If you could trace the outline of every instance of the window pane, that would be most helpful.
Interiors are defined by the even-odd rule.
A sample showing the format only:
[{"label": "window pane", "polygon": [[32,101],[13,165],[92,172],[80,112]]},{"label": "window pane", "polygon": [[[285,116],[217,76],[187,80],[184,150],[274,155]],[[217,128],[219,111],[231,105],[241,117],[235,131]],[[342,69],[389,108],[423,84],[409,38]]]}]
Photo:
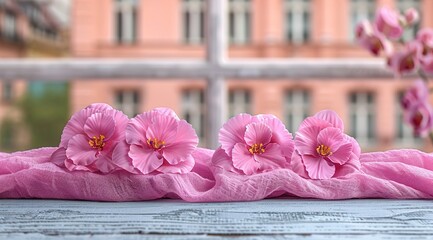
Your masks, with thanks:
[{"label": "window pane", "polygon": [[229,28],[229,39],[231,43],[236,44],[244,44],[250,41],[251,23],[251,14],[250,10],[251,6],[251,2],[247,0],[233,0],[229,2],[229,22],[228,20]]},{"label": "window pane", "polygon": [[204,94],[204,90],[200,89],[187,89],[182,92],[182,104],[181,102],[182,110],[182,114],[181,118],[185,118],[194,128],[200,140],[200,145],[205,147],[206,143],[205,138],[206,138],[204,122],[205,120],[204,116],[205,112]]},{"label": "window pane", "polygon": [[140,113],[140,96],[139,91],[135,90],[118,90],[115,94],[114,98],[115,100],[115,105],[117,109],[122,111],[129,117],[134,117],[138,114]]},{"label": "window pane", "polygon": [[353,137],[357,139],[360,144],[366,146],[373,144],[376,137],[376,122],[375,101],[374,94],[370,92],[356,92],[350,94],[349,98],[350,102],[349,108],[350,112],[350,119],[351,123],[350,128],[350,133]]},{"label": "window pane", "polygon": [[296,131],[301,123],[306,117],[310,115],[310,93],[306,90],[293,89],[295,90],[288,90],[285,94],[284,113],[286,117],[285,117],[287,129],[292,133]]},{"label": "window pane", "polygon": [[414,27],[405,28],[403,36],[403,39],[406,41],[412,40],[416,35],[420,28],[421,18],[422,20],[421,9],[421,1],[419,0],[398,0],[397,4],[399,9],[402,13],[406,10],[410,8],[414,8],[418,11],[420,15],[420,19],[418,23],[413,26]]},{"label": "window pane", "polygon": [[373,0],[367,0],[369,1],[361,0],[351,0],[350,3],[350,9],[349,13],[351,17],[351,21],[349,27],[349,37],[350,41],[354,41],[355,39],[355,30],[356,26],[359,22],[363,20],[368,19],[371,21],[373,20],[375,14],[376,2]]},{"label": "window pane", "polygon": [[310,0],[285,0],[285,6],[286,24],[285,28],[287,39],[290,42],[297,43],[301,43],[308,42],[310,35],[311,28],[310,24],[311,12],[311,4]]},{"label": "window pane", "polygon": [[229,113],[229,117],[232,117],[240,113],[251,113],[250,90],[236,89],[234,90],[230,90],[229,93],[229,109],[228,107]]}]

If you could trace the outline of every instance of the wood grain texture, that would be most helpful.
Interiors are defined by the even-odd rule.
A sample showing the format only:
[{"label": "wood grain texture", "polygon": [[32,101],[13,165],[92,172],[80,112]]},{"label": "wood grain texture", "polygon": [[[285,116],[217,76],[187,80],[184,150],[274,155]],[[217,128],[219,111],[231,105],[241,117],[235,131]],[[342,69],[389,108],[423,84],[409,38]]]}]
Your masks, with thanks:
[{"label": "wood grain texture", "polygon": [[272,199],[254,202],[222,203],[188,203],[176,200],[165,200],[141,202],[124,202],[120,203],[44,200],[0,200],[0,238],[12,239],[31,238],[49,239],[60,236],[66,239],[113,239],[117,238],[130,239],[154,238],[159,239],[183,238],[204,239],[218,239],[229,236],[241,239],[269,238],[274,239],[335,239],[342,238],[365,239],[420,239],[433,238],[433,202],[425,200],[355,200],[333,201],[280,199]]}]

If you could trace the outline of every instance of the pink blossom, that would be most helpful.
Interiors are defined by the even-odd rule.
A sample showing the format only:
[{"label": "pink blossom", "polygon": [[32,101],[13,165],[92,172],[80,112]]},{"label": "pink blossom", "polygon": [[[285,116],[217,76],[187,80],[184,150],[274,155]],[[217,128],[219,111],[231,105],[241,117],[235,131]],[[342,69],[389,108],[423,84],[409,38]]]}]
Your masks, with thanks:
[{"label": "pink blossom", "polygon": [[406,10],[404,14],[404,17],[406,24],[410,26],[413,25],[419,21],[419,15],[418,11],[414,8],[410,8]]},{"label": "pink blossom", "polygon": [[425,102],[423,102],[412,108],[406,112],[405,113],[405,122],[409,124],[413,127],[414,135],[417,136],[422,136],[424,137],[432,130],[433,126],[433,109],[429,103]]},{"label": "pink blossom", "polygon": [[328,110],[324,110],[311,117],[306,118],[302,123],[295,137],[295,152],[292,158],[292,169],[303,177],[314,179],[328,179],[334,177],[344,176],[359,168],[360,147],[356,140],[345,134],[342,120],[338,116],[335,112]]},{"label": "pink blossom", "polygon": [[424,81],[420,79],[419,79],[414,82],[414,83],[412,87],[407,90],[401,101],[401,105],[404,110],[409,110],[415,107],[421,103],[426,102],[428,101],[429,91],[428,92],[428,87]]},{"label": "pink blossom", "polygon": [[406,44],[404,49],[401,51],[397,51],[392,54],[388,59],[388,65],[394,73],[398,76],[402,74],[409,73],[417,69],[418,65],[419,65],[418,56],[421,49],[421,45],[418,42],[414,41]]},{"label": "pink blossom", "polygon": [[219,133],[219,140],[222,146],[215,153],[212,160],[213,164],[221,167],[227,170],[243,174],[249,175],[280,168],[285,168],[289,167],[290,158],[293,152],[294,145],[291,134],[287,131],[284,125],[279,119],[272,115],[260,115],[252,116],[248,114],[239,114],[226,122]]},{"label": "pink blossom", "polygon": [[393,50],[393,47],[391,43],[383,34],[379,32],[373,27],[369,21],[361,21],[356,27],[356,38],[358,43],[364,48],[376,56],[380,54],[383,51],[387,55],[391,54]]},{"label": "pink blossom", "polygon": [[375,25],[378,31],[382,33],[387,37],[393,39],[399,39],[402,35],[404,30],[402,25],[401,24],[401,17],[399,13],[389,8],[383,7],[378,10],[376,14],[375,21]]},{"label": "pink blossom", "polygon": [[420,44],[421,45],[421,49],[418,56],[421,67],[424,71],[428,72],[433,73],[433,29],[425,28],[427,29],[422,29],[417,35],[417,40]]},{"label": "pink blossom", "polygon": [[401,102],[402,107],[404,111],[404,118],[405,122],[412,126],[414,131],[414,135],[419,136],[419,135],[424,136],[433,128],[433,110],[429,102],[429,94],[428,87],[423,80],[417,80],[413,86],[406,92]]},{"label": "pink blossom", "polygon": [[190,172],[194,166],[195,162],[192,154],[196,148],[198,143],[198,138],[192,126],[184,120],[180,120],[176,114],[171,109],[163,108],[158,108],[138,115],[129,122],[126,128],[126,141],[118,145],[114,151],[113,156],[118,159],[122,168],[127,169],[132,172],[138,171],[143,174],[160,172],[167,173],[183,173]]},{"label": "pink blossom", "polygon": [[124,131],[128,122],[128,117],[121,112],[114,109],[108,105],[99,103],[100,104],[93,104],[87,107],[73,115],[63,130],[59,149],[52,155],[51,160],[59,165],[65,165],[70,171],[77,170],[96,172],[108,173],[113,171],[119,169],[112,157],[112,153],[116,145],[124,139]]}]

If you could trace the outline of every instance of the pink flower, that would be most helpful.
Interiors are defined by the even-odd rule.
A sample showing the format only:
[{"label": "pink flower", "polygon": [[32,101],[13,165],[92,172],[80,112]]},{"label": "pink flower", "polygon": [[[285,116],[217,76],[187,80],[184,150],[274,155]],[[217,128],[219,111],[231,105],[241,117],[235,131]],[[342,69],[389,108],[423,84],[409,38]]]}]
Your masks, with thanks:
[{"label": "pink flower", "polygon": [[424,71],[428,72],[433,73],[433,29],[422,29],[417,35],[417,40],[421,45],[421,49],[418,56],[421,67]]},{"label": "pink flower", "polygon": [[423,80],[417,80],[413,86],[406,92],[401,102],[402,107],[404,111],[404,118],[405,122],[412,126],[414,130],[414,135],[419,136],[417,135],[425,136],[433,127],[433,110],[429,102],[429,92],[428,87]]},{"label": "pink flower", "polygon": [[388,65],[394,73],[398,76],[405,73],[409,73],[417,69],[417,68],[419,64],[418,57],[420,49],[421,51],[421,46],[418,42],[414,41],[406,44],[405,48],[401,51],[395,52],[388,58]]},{"label": "pink flower", "polygon": [[176,114],[171,109],[163,108],[158,108],[142,114],[141,114],[130,120],[126,128],[126,141],[116,147],[113,156],[118,159],[122,168],[127,169],[133,173],[137,170],[143,174],[147,174],[156,172],[171,173],[183,173],[190,172],[194,166],[195,162],[192,154],[196,148],[198,143],[198,138],[192,126],[184,120],[180,120]]},{"label": "pink flower", "polygon": [[393,39],[399,39],[402,35],[404,30],[402,25],[401,24],[401,17],[399,13],[389,8],[383,7],[378,10],[376,14],[375,23],[374,23],[378,31],[382,33],[387,37]]},{"label": "pink flower", "polygon": [[252,116],[248,114],[239,114],[226,122],[219,133],[219,140],[221,144],[221,148],[216,151],[213,157],[213,164],[221,167],[227,170],[243,174],[250,175],[275,169],[288,167],[293,150],[294,145],[291,134],[286,130],[283,124],[279,119],[272,115],[260,115]]},{"label": "pink flower", "polygon": [[406,10],[404,14],[404,17],[406,24],[410,26],[413,25],[419,21],[419,15],[418,11],[414,8],[410,8]]},{"label": "pink flower", "polygon": [[315,115],[304,120],[297,133],[295,139],[295,152],[292,158],[292,169],[303,177],[314,179],[327,179],[346,175],[359,168],[359,164],[360,148],[358,143],[352,138],[344,133],[343,123],[336,113],[329,110],[319,112]]},{"label": "pink flower", "polygon": [[422,136],[424,137],[432,130],[433,126],[433,109],[429,103],[425,102],[423,102],[405,112],[405,122],[409,124],[413,127],[414,135],[417,136]]},{"label": "pink flower", "polygon": [[373,27],[369,21],[361,21],[356,27],[356,38],[359,44],[364,48],[376,56],[380,54],[383,51],[387,55],[391,54],[393,50],[393,47],[390,41],[386,39],[386,38],[383,34],[379,32]]},{"label": "pink flower", "polygon": [[414,82],[414,83],[412,87],[407,90],[401,101],[401,105],[404,110],[409,110],[424,102],[428,102],[428,98],[429,94],[428,88],[426,84],[423,80],[419,79]]},{"label": "pink flower", "polygon": [[113,171],[119,169],[112,157],[112,153],[116,145],[124,139],[124,131],[128,122],[128,117],[121,112],[114,109],[108,105],[99,103],[100,104],[93,104],[87,107],[73,115],[63,130],[59,149],[53,154],[51,160],[59,165],[65,165],[70,171],[77,170],[96,172],[108,173]]}]

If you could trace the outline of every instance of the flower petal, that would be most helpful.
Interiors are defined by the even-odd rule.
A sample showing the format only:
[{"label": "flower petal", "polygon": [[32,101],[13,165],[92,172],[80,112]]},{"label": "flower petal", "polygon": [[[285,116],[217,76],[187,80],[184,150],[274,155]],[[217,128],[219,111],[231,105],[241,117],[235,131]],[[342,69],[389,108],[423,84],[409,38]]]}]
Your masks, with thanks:
[{"label": "flower petal", "polygon": [[324,145],[331,148],[331,151],[334,152],[343,144],[345,143],[344,133],[342,133],[340,129],[332,127],[327,127],[329,128],[322,129],[319,133],[317,137],[317,144],[320,145]]},{"label": "flower petal", "polygon": [[261,154],[254,154],[254,157],[256,161],[260,163],[260,170],[265,171],[265,170],[269,170],[281,168],[285,168],[288,164],[285,157],[282,154],[282,153],[281,149],[279,145],[275,143],[271,143],[266,146],[265,152]]},{"label": "flower petal", "polygon": [[88,141],[88,137],[82,134],[75,135],[69,142],[66,150],[66,154],[67,158],[71,160],[74,164],[78,165],[85,166],[92,164],[97,159],[96,154],[96,150],[92,149],[89,144]]},{"label": "flower petal", "polygon": [[95,136],[99,137],[99,135],[104,135],[106,140],[110,139],[111,137],[114,133],[116,125],[114,121],[112,116],[106,114],[100,113],[94,113],[87,119],[84,128],[84,132],[91,138]]},{"label": "flower petal", "polygon": [[195,131],[193,127],[188,123],[184,119],[178,122],[176,134],[173,140],[166,140],[170,143],[162,150],[164,159],[168,161],[171,164],[177,164],[182,160],[190,156],[197,146],[199,140]]},{"label": "flower petal", "polygon": [[126,128],[125,133],[126,142],[129,144],[134,144],[138,145],[146,143],[147,139],[146,138],[146,133],[147,129],[152,123],[152,113],[150,112],[145,112],[147,113],[140,114],[130,120]]},{"label": "flower petal", "polygon": [[171,109],[169,108],[160,107],[162,108],[155,108],[151,111],[159,112],[158,113],[162,115],[166,115],[171,117],[177,120],[180,120],[176,113]]},{"label": "flower petal", "polygon": [[61,167],[65,166],[65,160],[67,159],[66,154],[66,149],[62,147],[59,148],[53,152],[50,158],[50,161],[54,163],[56,165]]},{"label": "flower petal", "polygon": [[219,141],[221,144],[222,149],[224,149],[228,156],[232,156],[232,149],[234,148],[235,144],[239,143],[244,142],[244,138],[247,125],[252,122],[252,116],[248,114],[239,114],[232,118],[227,121],[219,131]]},{"label": "flower petal", "polygon": [[298,151],[301,155],[307,154],[312,155],[317,155],[317,153],[316,149],[318,145],[317,141],[317,137],[321,129],[319,126],[308,126],[310,127],[305,127],[299,130],[298,131],[295,138],[295,146]]},{"label": "flower petal", "polygon": [[179,173],[181,174],[190,172],[193,168],[195,164],[195,162],[194,158],[190,155],[182,161],[176,164],[172,165],[166,161],[156,170],[164,173]]},{"label": "flower petal", "polygon": [[116,146],[113,151],[112,158],[112,162],[119,167],[129,172],[134,173],[138,173],[138,171],[136,170],[132,164],[132,160],[129,156],[128,153],[129,149],[129,145],[124,141],[123,141],[116,145]]},{"label": "flower petal", "polygon": [[130,145],[130,150],[128,154],[132,161],[133,166],[137,169],[143,174],[147,174],[152,172],[161,166],[163,162],[163,160],[158,158],[152,149],[145,148],[135,145]]},{"label": "flower petal", "polygon": [[218,167],[223,168],[224,170],[240,174],[244,174],[243,171],[240,170],[234,167],[233,164],[232,158],[229,157],[224,150],[220,147],[214,153],[212,157],[212,165]]},{"label": "flower petal", "polygon": [[342,120],[338,115],[337,113],[331,110],[322,110],[314,115],[315,118],[318,118],[324,120],[332,125],[333,127],[338,128],[342,131],[344,131],[344,124]]},{"label": "flower petal", "polygon": [[313,117],[309,117],[305,119],[304,120],[301,124],[298,130],[299,131],[303,129],[303,128],[312,127],[312,126],[317,127],[321,129],[323,129],[327,127],[332,127],[332,124],[325,120],[319,118]]},{"label": "flower petal", "polygon": [[236,143],[234,147],[232,152],[232,156],[233,166],[238,169],[244,172],[245,174],[250,175],[256,173],[257,173],[257,171],[260,167],[260,163],[255,160],[253,156],[247,149],[247,145],[246,145],[242,143]]},{"label": "flower petal", "polygon": [[266,124],[262,123],[251,123],[246,126],[246,129],[244,139],[247,144],[247,145],[251,146],[255,144],[261,144],[265,145],[269,143],[272,137],[272,132],[271,130]]},{"label": "flower petal", "polygon": [[350,158],[352,154],[352,145],[351,143],[347,143],[342,145],[339,148],[329,156],[327,158],[331,161],[336,164],[342,165],[346,163]]},{"label": "flower petal", "polygon": [[297,151],[295,150],[293,154],[291,159],[290,164],[292,170],[299,175],[304,178],[309,178],[308,174],[305,168],[305,166],[301,157]]},{"label": "flower petal", "polygon": [[335,172],[335,167],[332,163],[327,161],[321,157],[315,157],[307,155],[302,155],[304,156],[301,156],[308,174],[311,179],[331,179]]},{"label": "flower petal", "polygon": [[178,126],[178,122],[173,118],[169,116],[163,115],[157,115],[153,116],[153,121],[151,125],[147,128],[146,135],[146,139],[153,139],[155,138],[161,141],[164,141],[166,145],[170,145],[174,141],[177,131]]},{"label": "flower petal", "polygon": [[91,167],[98,170],[99,172],[104,173],[106,174],[114,171],[118,169],[118,167],[114,164],[113,163],[111,159],[111,156],[107,156],[103,154],[101,154],[97,159],[96,161],[92,163],[90,167]]}]

